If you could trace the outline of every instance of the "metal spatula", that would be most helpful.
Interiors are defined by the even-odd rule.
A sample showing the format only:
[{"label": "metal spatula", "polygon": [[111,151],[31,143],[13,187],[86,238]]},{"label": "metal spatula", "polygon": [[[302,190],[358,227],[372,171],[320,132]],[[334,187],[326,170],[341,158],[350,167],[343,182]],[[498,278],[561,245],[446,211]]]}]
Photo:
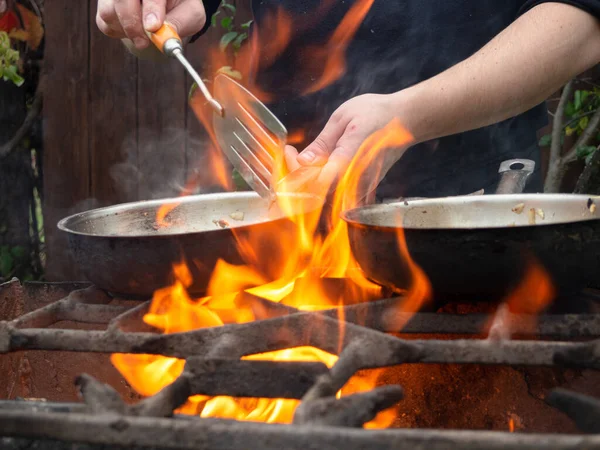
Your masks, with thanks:
[{"label": "metal spatula", "polygon": [[184,56],[182,41],[172,26],[166,23],[156,32],[148,35],[157,48],[167,56],[176,58],[185,68],[191,76],[214,111],[213,122],[215,136],[221,149],[249,186],[262,197],[272,201],[274,194],[272,183],[272,176],[277,152],[283,153],[287,138],[287,130],[274,114],[260,101],[245,88],[228,76],[220,74],[214,79],[214,98],[210,93],[201,78]]}]

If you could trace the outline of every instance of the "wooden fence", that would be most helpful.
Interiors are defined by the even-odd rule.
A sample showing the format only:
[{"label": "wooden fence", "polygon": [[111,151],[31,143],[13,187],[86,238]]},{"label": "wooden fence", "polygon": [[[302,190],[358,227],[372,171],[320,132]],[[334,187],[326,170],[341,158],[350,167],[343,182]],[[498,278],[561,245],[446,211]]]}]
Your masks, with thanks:
[{"label": "wooden fence", "polygon": [[[203,130],[187,104],[187,95],[191,81],[177,62],[169,61],[164,64],[138,60],[127,52],[121,42],[104,36],[97,28],[95,22],[97,0],[53,0],[46,5],[46,39],[45,66],[46,88],[44,92],[44,200],[47,259],[46,276],[48,280],[83,279],[66,250],[66,238],[56,227],[57,221],[69,214],[95,207],[131,201],[176,195],[191,171],[201,163],[206,140]],[[215,45],[220,37],[219,29],[209,29],[208,33],[185,50],[188,58],[201,73],[208,69],[204,58],[207,48]],[[236,20],[248,20],[250,13],[249,1],[239,1]]]}]

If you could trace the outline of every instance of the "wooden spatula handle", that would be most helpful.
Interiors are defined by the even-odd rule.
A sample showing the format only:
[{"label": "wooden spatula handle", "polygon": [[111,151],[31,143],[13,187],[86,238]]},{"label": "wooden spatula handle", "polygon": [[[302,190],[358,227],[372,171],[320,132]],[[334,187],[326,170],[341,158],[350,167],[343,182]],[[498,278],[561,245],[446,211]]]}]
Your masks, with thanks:
[{"label": "wooden spatula handle", "polygon": [[165,45],[170,39],[174,39],[178,41],[179,45],[181,45],[181,39],[177,32],[173,26],[165,22],[157,31],[152,33],[148,33],[149,37],[154,45],[162,52],[165,52]]}]

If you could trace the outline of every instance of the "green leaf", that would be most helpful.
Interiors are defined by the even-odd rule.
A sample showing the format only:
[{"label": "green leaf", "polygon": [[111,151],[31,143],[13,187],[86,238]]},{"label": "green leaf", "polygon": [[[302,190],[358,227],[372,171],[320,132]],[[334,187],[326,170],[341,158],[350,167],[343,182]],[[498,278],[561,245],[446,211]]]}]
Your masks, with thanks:
[{"label": "green leaf", "polygon": [[247,190],[251,190],[251,189],[245,181],[239,172],[235,169],[233,169],[232,172],[232,179],[236,188],[236,190],[246,191]]},{"label": "green leaf", "polygon": [[22,260],[26,259],[27,255],[27,251],[25,247],[21,246],[15,246],[10,249],[10,251],[13,257],[17,260]]},{"label": "green leaf", "polygon": [[0,275],[5,276],[9,275],[12,270],[13,270],[14,266],[14,260],[12,255],[8,246],[0,246]]},{"label": "green leaf", "polygon": [[591,91],[585,90],[583,91],[581,91],[581,99],[582,105],[586,101],[590,94],[592,94]]},{"label": "green leaf", "polygon": [[240,80],[242,79],[242,75],[239,71],[235,70],[230,66],[224,66],[217,70],[217,74],[222,73],[232,78]]},{"label": "green leaf", "polygon": [[191,100],[195,92],[198,88],[198,86],[196,82],[193,82],[190,88],[188,95],[188,102]]},{"label": "green leaf", "polygon": [[589,123],[589,116],[583,116],[579,121],[578,125],[581,131],[585,130]]},{"label": "green leaf", "polygon": [[551,145],[552,138],[551,134],[547,134],[543,136],[542,136],[539,141],[538,143],[540,147],[546,147]]},{"label": "green leaf", "polygon": [[572,136],[577,130],[577,128],[573,128],[569,126],[567,126],[565,132],[566,136]]},{"label": "green leaf", "polygon": [[230,4],[225,3],[221,5],[223,6],[221,7],[229,9],[232,13],[233,14],[237,13],[236,12],[236,8],[235,6]]},{"label": "green leaf", "polygon": [[211,19],[211,25],[212,27],[216,27],[217,25],[217,17],[220,13],[220,11],[216,11],[212,16]]},{"label": "green leaf", "polygon": [[594,146],[579,146],[576,151],[576,154],[579,159],[585,159],[596,151],[596,147]]},{"label": "green leaf", "polygon": [[232,42],[232,45],[236,50],[240,48],[244,40],[247,39],[248,35],[245,31],[244,33],[239,34],[236,39]]},{"label": "green leaf", "polygon": [[574,96],[574,107],[577,111],[578,110],[581,108],[582,103],[581,92],[580,90],[576,90]]},{"label": "green leaf", "polygon": [[219,47],[221,51],[225,51],[225,50],[230,43],[238,36],[238,32],[232,31],[223,35],[220,41],[219,46]]},{"label": "green leaf", "polygon": [[221,24],[222,28],[226,29],[226,30],[230,31],[232,30],[232,26],[233,20],[231,17],[225,17],[221,19]]},{"label": "green leaf", "polygon": [[253,20],[249,20],[249,21],[242,24],[239,26],[243,29],[246,29],[250,28],[251,24],[252,24]]},{"label": "green leaf", "polygon": [[572,102],[568,102],[565,108],[565,115],[570,118],[575,114],[576,110],[576,109],[573,103]]},{"label": "green leaf", "polygon": [[4,67],[3,74],[3,78],[5,81],[9,81],[13,82],[16,86],[20,86],[24,83],[24,79],[17,73],[17,67],[15,66],[7,66],[9,67]]}]

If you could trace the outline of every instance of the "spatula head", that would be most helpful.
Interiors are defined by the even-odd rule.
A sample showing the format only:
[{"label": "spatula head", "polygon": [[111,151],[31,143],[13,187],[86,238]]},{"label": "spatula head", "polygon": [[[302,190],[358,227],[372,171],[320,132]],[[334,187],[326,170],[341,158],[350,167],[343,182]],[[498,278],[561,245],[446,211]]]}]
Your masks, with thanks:
[{"label": "spatula head", "polygon": [[214,132],[218,143],[221,149],[249,186],[264,198],[271,199],[273,194],[272,183],[272,176],[277,155],[282,155],[287,139],[287,130],[274,114],[260,101],[245,88],[228,76],[219,73],[214,82],[213,95],[223,108],[225,113],[222,117],[215,113],[213,117]]}]

